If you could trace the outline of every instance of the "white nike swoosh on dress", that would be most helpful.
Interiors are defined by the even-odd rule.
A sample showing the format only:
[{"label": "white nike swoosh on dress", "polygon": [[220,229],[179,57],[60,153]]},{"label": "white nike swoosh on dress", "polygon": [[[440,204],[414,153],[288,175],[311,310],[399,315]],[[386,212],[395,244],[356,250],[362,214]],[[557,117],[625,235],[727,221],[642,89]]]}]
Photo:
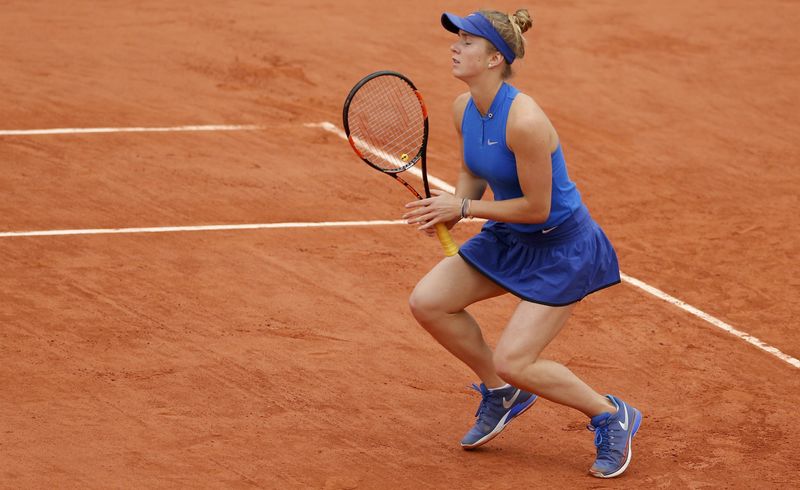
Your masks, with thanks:
[{"label": "white nike swoosh on dress", "polygon": [[487,141],[488,145],[494,145],[498,143],[498,141],[495,141],[489,140]]},{"label": "white nike swoosh on dress", "polygon": [[543,234],[546,234],[552,231],[558,227],[556,226],[557,227],[548,228],[550,229],[545,229],[541,230]]},{"label": "white nike swoosh on dress", "polygon": [[509,409],[513,404],[518,397],[520,393],[520,389],[517,389],[513,397],[508,401],[503,396],[503,405],[505,409]]}]

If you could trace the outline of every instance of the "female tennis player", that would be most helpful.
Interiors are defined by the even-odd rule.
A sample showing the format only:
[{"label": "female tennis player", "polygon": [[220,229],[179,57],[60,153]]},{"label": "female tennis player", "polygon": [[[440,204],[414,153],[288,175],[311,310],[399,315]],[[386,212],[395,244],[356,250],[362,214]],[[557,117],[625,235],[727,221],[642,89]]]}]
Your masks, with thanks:
[{"label": "female tennis player", "polygon": [[[538,396],[578,410],[590,418],[588,428],[595,432],[596,459],[589,471],[594,477],[609,478],[623,474],[631,460],[631,442],[643,419],[640,411],[613,395],[600,395],[563,365],[539,356],[562,328],[577,302],[591,293],[620,282],[618,260],[610,241],[591,217],[568,173],[559,137],[546,115],[533,99],[505,82],[511,75],[512,62],[524,56],[525,42],[522,34],[533,25],[527,10],[519,10],[513,15],[482,9],[463,18],[446,12],[440,20],[445,28],[459,36],[451,47],[453,75],[467,84],[469,91],[456,98],[453,114],[464,157],[454,195],[436,190],[431,198],[410,202],[404,219],[428,233],[437,222],[452,227],[462,218],[473,217],[488,219],[481,232],[465,243],[457,256],[445,258],[418,283],[410,298],[410,307],[416,319],[437,341],[475,372],[482,384],[473,386],[482,396],[474,424],[460,443],[466,449],[473,449],[491,440],[512,420],[530,407]],[[521,299],[492,353],[474,319],[464,309],[470,304],[506,293],[514,294]],[[488,183],[495,200],[481,200]]]}]

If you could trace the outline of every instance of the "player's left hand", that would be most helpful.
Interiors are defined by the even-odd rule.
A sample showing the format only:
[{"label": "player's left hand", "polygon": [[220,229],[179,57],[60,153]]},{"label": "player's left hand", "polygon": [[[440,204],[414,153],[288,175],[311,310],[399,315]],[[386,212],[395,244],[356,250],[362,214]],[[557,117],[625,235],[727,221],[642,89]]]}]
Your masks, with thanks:
[{"label": "player's left hand", "polygon": [[407,220],[407,224],[419,224],[418,229],[424,231],[433,231],[433,226],[438,223],[453,224],[460,219],[461,205],[461,200],[450,193],[436,189],[431,190],[432,197],[407,203],[405,207],[412,210],[404,214],[402,218]]}]

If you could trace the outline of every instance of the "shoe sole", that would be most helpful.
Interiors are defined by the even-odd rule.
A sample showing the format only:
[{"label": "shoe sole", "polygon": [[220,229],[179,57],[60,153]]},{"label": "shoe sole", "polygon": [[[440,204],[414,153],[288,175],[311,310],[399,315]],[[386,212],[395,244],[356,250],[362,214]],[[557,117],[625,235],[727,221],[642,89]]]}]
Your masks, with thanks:
[{"label": "shoe sole", "polygon": [[633,428],[628,438],[627,443],[628,448],[626,461],[619,469],[609,474],[605,474],[598,472],[593,472],[590,468],[589,473],[594,477],[607,479],[616,477],[622,474],[627,468],[632,458],[632,440],[636,433],[637,433],[642,421],[642,416],[640,411],[634,409],[635,416]]},{"label": "shoe sole", "polygon": [[507,412],[494,429],[489,433],[474,443],[468,444],[461,443],[461,447],[466,450],[472,450],[485,444],[491,440],[504,430],[505,427],[513,420],[521,415],[538,401],[538,396],[533,395],[529,401],[521,410],[506,421],[507,417],[511,414],[514,409],[513,408]]}]

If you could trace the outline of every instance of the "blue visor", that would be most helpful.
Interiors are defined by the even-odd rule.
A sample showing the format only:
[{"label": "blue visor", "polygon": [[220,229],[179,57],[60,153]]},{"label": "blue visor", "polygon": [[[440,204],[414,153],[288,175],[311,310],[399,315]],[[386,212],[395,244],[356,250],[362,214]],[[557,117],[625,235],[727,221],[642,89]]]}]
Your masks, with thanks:
[{"label": "blue visor", "polygon": [[494,28],[489,20],[479,13],[475,12],[463,18],[450,13],[443,13],[441,17],[441,22],[445,29],[456,34],[461,30],[467,33],[487,39],[504,57],[509,64],[512,64],[515,59],[514,51],[507,44]]}]

